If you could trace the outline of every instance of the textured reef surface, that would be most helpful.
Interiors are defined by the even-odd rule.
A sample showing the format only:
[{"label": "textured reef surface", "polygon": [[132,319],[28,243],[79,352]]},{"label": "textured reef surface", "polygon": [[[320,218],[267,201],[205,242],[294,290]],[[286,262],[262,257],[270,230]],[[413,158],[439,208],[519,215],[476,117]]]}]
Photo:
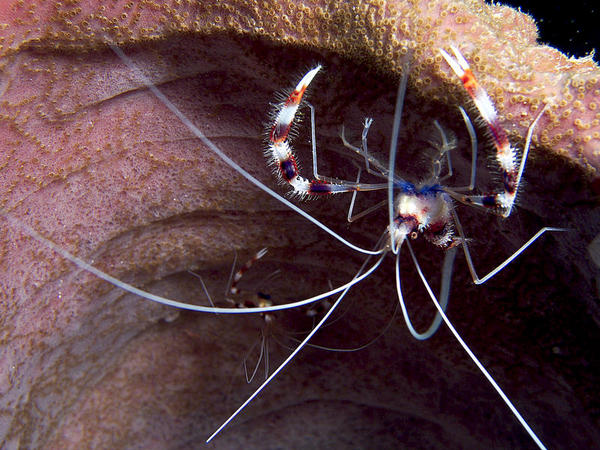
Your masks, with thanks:
[{"label": "textured reef surface", "polygon": [[[403,117],[399,164],[406,176],[422,180],[431,166],[423,150],[434,118],[457,135],[456,171],[468,172],[469,140],[455,105],[468,103],[461,87],[436,50],[458,44],[497,106],[511,140],[520,144],[530,122],[543,105],[549,105],[537,128],[517,212],[506,222],[459,206],[481,273],[496,265],[543,225],[568,227],[571,231],[543,238],[496,279],[480,287],[473,286],[461,256],[456,266],[449,316],[548,447],[588,447],[599,441],[598,356],[590,344],[599,340],[597,295],[599,272],[587,248],[600,229],[600,70],[591,58],[570,59],[555,49],[537,44],[534,19],[507,7],[475,1],[345,2],[200,1],[146,2],[12,2],[0,5],[0,206],[65,248],[115,276],[163,295],[189,301],[207,301],[189,269],[201,274],[216,299],[224,289],[235,252],[245,257],[264,246],[271,247],[267,258],[255,267],[247,289],[265,289],[260,283],[278,268],[283,275],[271,278],[266,289],[280,300],[304,298],[351,279],[363,259],[249,184],[190,134],[106,45],[114,42],[228,155],[269,186],[275,184],[262,154],[267,113],[277,91],[291,87],[306,68],[319,61],[326,69],[311,86],[310,99],[317,111],[317,135],[325,173],[352,179],[356,173],[351,160],[341,157],[340,126],[357,141],[365,115],[376,119],[369,137],[370,149],[385,161],[398,76],[404,62],[410,58],[409,92]],[[0,230],[1,357],[0,372],[0,432],[3,447],[197,447],[254,389],[245,382],[241,363],[259,335],[261,319],[185,313],[143,301],[82,272],[4,221]],[[365,350],[344,355],[309,348],[211,446],[227,448],[243,444],[249,448],[381,445],[417,448],[522,447],[532,443],[445,329],[428,343],[415,342],[397,319],[384,336]],[[353,292],[343,317],[321,334],[319,345],[358,347],[383,329],[392,312],[396,293],[390,263]],[[385,213],[346,226],[347,198],[302,202],[301,206],[360,245],[372,247],[385,227]],[[420,324],[428,322],[433,311],[409,263],[403,266],[404,292]],[[311,326],[300,312],[277,315],[277,334],[286,335]],[[436,287],[442,253],[418,243],[419,257]],[[483,145],[479,167],[481,187],[497,183]],[[309,168],[307,119],[296,140],[305,168]],[[274,345],[273,366],[288,350]],[[359,199],[366,208],[381,198],[368,195]]]}]

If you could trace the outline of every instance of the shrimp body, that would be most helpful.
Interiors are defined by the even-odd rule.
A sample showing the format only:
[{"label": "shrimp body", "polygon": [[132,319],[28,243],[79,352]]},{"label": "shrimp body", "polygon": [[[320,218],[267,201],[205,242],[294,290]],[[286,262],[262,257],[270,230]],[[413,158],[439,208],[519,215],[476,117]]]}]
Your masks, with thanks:
[{"label": "shrimp body", "polygon": [[388,228],[391,240],[395,241],[396,247],[401,246],[407,236],[415,239],[420,232],[426,240],[439,247],[444,248],[455,245],[461,240],[454,236],[451,214],[453,206],[451,197],[443,191],[440,185],[426,185],[419,188],[410,183],[404,183],[402,193],[396,196],[395,215],[392,226]]}]

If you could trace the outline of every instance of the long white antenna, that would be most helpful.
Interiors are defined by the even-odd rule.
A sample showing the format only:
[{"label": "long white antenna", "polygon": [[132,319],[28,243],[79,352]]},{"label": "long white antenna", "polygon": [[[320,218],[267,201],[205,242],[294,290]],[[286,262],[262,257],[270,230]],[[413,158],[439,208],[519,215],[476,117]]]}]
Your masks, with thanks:
[{"label": "long white antenna", "polygon": [[509,408],[514,415],[536,444],[541,449],[547,449],[519,412],[497,383],[487,370],[471,350],[470,348],[461,337],[446,315],[444,310],[436,298],[427,281],[417,261],[409,241],[406,241],[418,273],[425,287],[429,294],[431,299],[445,323],[456,339],[465,351],[489,382]]},{"label": "long white antenna", "polygon": [[203,132],[199,129],[148,79],[128,56],[117,46],[113,44],[109,44],[111,48],[121,59],[142,81],[147,88],[201,141],[222,160],[250,182],[265,192],[270,195],[295,212],[301,215],[342,243],[352,249],[364,254],[373,255],[382,253],[382,250],[371,251],[357,246],[351,243],[339,235],[322,223],[271,189],[266,186],[230,158],[210,140],[205,136]]},{"label": "long white antenna", "polygon": [[144,298],[164,305],[186,310],[209,313],[238,314],[244,314],[274,312],[279,310],[295,308],[309,304],[343,291],[366,278],[380,264],[378,263],[369,269],[365,274],[354,278],[349,282],[332,290],[304,300],[284,304],[265,307],[255,307],[246,309],[217,307],[197,305],[178,301],[170,299],[145,291],[118,279],[104,272],[57,245],[37,232],[29,226],[0,210],[0,216],[2,216],[14,226],[44,245],[51,249],[82,269],[110,283],[119,288]]},{"label": "long white antenna", "polygon": [[[246,401],[205,441],[208,443],[222,431],[239,413],[243,411],[246,407],[279,373],[306,345],[314,335],[324,324],[336,308],[352,286],[351,284],[342,292],[336,301],[310,333],[306,336],[298,346],[273,373],[268,377]],[[377,268],[385,256],[385,254],[380,256],[376,264],[369,269],[364,275],[368,275]],[[364,267],[364,264],[354,278],[354,284],[358,283],[360,273]],[[368,261],[368,258],[365,262],[365,265]]]}]

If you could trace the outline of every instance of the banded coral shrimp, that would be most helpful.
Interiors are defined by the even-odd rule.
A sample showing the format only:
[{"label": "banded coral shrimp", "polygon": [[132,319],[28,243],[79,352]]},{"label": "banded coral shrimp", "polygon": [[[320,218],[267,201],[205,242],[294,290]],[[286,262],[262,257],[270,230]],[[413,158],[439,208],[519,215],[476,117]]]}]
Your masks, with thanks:
[{"label": "banded coral shrimp", "polygon": [[[272,115],[274,119],[269,134],[269,146],[266,153],[280,181],[287,182],[297,195],[329,195],[347,192],[369,191],[387,189],[389,224],[382,240],[378,245],[384,255],[389,251],[396,255],[395,272],[397,291],[407,327],[415,338],[421,340],[428,339],[438,329],[440,316],[469,356],[496,390],[540,449],[545,447],[493,378],[462,339],[445,314],[448,289],[444,287],[450,275],[456,245],[463,247],[469,270],[475,284],[482,284],[502,270],[546,231],[567,231],[560,228],[543,227],[513,254],[483,277],[479,278],[475,271],[464,232],[452,204],[451,197],[460,202],[492,211],[505,218],[511,213],[525,166],[534,128],[545,108],[538,115],[529,128],[522,156],[518,156],[498,122],[495,108],[487,94],[476,81],[467,62],[456,47],[451,47],[455,57],[450,56],[443,50],[439,50],[448,64],[461,80],[488,127],[496,150],[496,158],[502,174],[503,190],[476,195],[459,193],[456,189],[443,187],[439,183],[441,154],[436,161],[433,183],[418,186],[396,177],[395,159],[397,150],[399,126],[408,76],[408,66],[405,65],[398,90],[390,149],[389,164],[387,168],[369,155],[367,149],[367,135],[372,119],[365,119],[361,148],[353,147],[344,140],[345,145],[364,155],[367,172],[370,164],[376,166],[380,176],[388,178],[387,184],[372,184],[339,180],[318,176],[314,121],[314,108],[310,106],[311,114],[314,179],[310,180],[302,176],[289,142],[289,134],[306,89],[321,68],[320,65],[308,72],[284,101],[278,104]],[[438,311],[435,322],[423,333],[417,333],[410,320],[404,302],[400,278],[400,251],[405,241],[421,279]],[[448,249],[442,277],[442,304],[438,301],[422,272],[408,239],[416,239],[420,233],[432,244]],[[349,287],[342,293],[322,320],[280,367],[223,424],[207,441],[211,440],[252,401],[275,376],[300,350],[323,324],[348,291]],[[472,139],[473,165],[476,160],[477,144],[467,114],[461,109]],[[474,189],[475,170],[474,166],[468,190]],[[360,276],[367,265],[370,256],[355,276]],[[453,225],[458,229],[458,236],[454,236]],[[450,159],[448,159],[448,171],[451,176]],[[351,210],[347,218],[351,221]],[[380,257],[375,268],[384,257]],[[393,195],[397,190],[396,202]]]},{"label": "banded coral shrimp", "polygon": [[[211,306],[227,306],[242,309],[268,308],[276,304],[287,303],[281,299],[276,299],[263,290],[281,273],[281,268],[271,272],[266,278],[259,280],[253,280],[253,285],[241,287],[240,283],[248,271],[262,258],[267,254],[269,248],[262,248],[236,270],[237,252],[234,258],[229,279],[221,300],[217,300],[208,290],[202,277],[192,271],[187,271],[198,279],[203,291]],[[264,379],[268,378],[271,366],[270,361],[271,345],[275,344],[288,350],[292,349],[293,343],[301,342],[296,336],[306,335],[310,329],[293,331],[286,327],[272,310],[260,314],[260,323],[257,327],[259,336],[247,351],[242,363],[247,384],[251,384],[259,371],[263,369]],[[300,309],[301,313],[311,320],[314,328],[316,318],[329,309],[330,305],[328,298]],[[294,323],[299,323],[298,317],[294,317]],[[248,283],[247,276],[244,281]],[[197,338],[203,338],[197,334]]]},{"label": "banded coral shrimp", "polygon": [[[373,370],[377,371],[378,369],[383,374],[383,370],[378,366],[374,364],[372,364]],[[290,227],[290,223],[289,218],[285,218],[287,219],[281,223],[285,225],[286,226]],[[408,358],[408,355],[399,355],[398,358],[404,358],[404,359]],[[202,378],[202,373],[203,372],[199,371],[197,376],[199,377],[197,378]],[[416,352],[420,351],[416,348],[416,347],[412,349],[410,350],[414,352]],[[254,428],[254,432],[258,428],[256,425],[252,427]],[[396,340],[400,341],[402,339],[402,335]],[[245,163],[244,166],[247,167],[251,164]],[[394,374],[390,374],[389,380],[390,379],[391,379]],[[330,377],[328,381],[331,382],[331,377],[334,375],[330,375]],[[373,374],[369,376],[372,378],[376,374]],[[239,239],[243,239],[243,236],[240,236]],[[254,149],[255,152],[258,147],[258,146]],[[226,258],[230,258],[229,254]],[[315,380],[313,380],[317,383],[319,382]],[[176,229],[176,226],[172,228]],[[324,364],[321,361],[320,364]],[[408,398],[409,396],[410,395],[405,396]],[[223,415],[223,412],[221,412],[221,415]],[[242,158],[241,154],[239,157]],[[224,438],[227,439],[226,435]],[[176,222],[175,224],[172,225],[176,225]],[[398,344],[398,342],[395,343]],[[342,374],[339,375],[342,376]],[[319,422],[318,419],[317,422]],[[262,165],[262,160],[261,163]],[[389,346],[388,349],[389,351]]]}]

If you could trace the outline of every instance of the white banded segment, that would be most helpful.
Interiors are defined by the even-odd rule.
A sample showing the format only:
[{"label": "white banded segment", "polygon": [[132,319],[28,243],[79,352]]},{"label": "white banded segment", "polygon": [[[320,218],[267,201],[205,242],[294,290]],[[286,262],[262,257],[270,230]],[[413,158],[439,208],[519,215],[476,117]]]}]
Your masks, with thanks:
[{"label": "white banded segment", "polygon": [[288,137],[289,132],[298,109],[304,94],[310,83],[322,67],[320,64],[318,66],[306,73],[285,101],[276,105],[276,109],[275,120],[269,136],[270,141],[276,143],[285,141]]},{"label": "white banded segment", "polygon": [[363,184],[338,180],[331,180],[309,179],[300,175],[297,161],[290,143],[290,132],[295,118],[308,86],[323,66],[319,65],[306,73],[291,93],[284,101],[274,105],[271,115],[274,119],[269,133],[268,144],[265,154],[280,181],[289,184],[293,189],[293,193],[302,197],[314,195],[326,195],[345,192],[352,192],[362,190],[374,190],[383,188],[383,184],[373,185]]},{"label": "white banded segment", "polygon": [[240,291],[238,285],[243,276],[252,266],[256,262],[260,259],[266,254],[268,250],[267,248],[263,248],[258,252],[251,258],[234,274],[229,290],[229,295],[237,295]]},{"label": "white banded segment", "polygon": [[[455,46],[451,46],[454,57],[442,49],[438,50],[457,76],[461,79],[465,89],[473,101],[481,116],[486,123],[496,149],[495,158],[500,168],[503,185],[503,193],[487,193],[480,195],[461,196],[460,201],[489,209],[504,217],[510,215],[515,201],[530,143],[530,137],[527,141],[519,164],[518,162],[517,151],[510,143],[504,129],[500,124],[496,110],[490,97],[476,79],[467,61]],[[540,116],[538,116],[533,122],[529,129],[528,134],[530,136]]]}]

